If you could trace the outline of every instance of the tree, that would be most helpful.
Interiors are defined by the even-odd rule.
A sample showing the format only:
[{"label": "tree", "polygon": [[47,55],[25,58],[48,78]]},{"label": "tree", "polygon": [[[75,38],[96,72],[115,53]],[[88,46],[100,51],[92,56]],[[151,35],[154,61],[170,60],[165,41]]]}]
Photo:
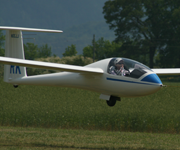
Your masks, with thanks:
[{"label": "tree", "polygon": [[34,43],[28,43],[24,44],[24,46],[25,58],[29,60],[34,60],[36,58],[45,58],[50,57],[52,53],[51,51],[51,47],[48,47],[48,44],[46,44],[40,47],[37,47],[39,46],[34,44]]},{"label": "tree", "polygon": [[3,49],[5,37],[0,29],[0,56],[4,56],[5,52],[5,50]]},{"label": "tree", "polygon": [[93,58],[93,46],[89,45],[83,48],[83,55],[84,57],[88,57]]},{"label": "tree", "polygon": [[69,46],[66,48],[64,53],[63,54],[64,57],[69,56],[75,56],[77,53],[76,47],[73,43],[71,46]]},{"label": "tree", "polygon": [[[95,45],[95,59],[99,60],[102,59],[112,57],[117,57],[118,55],[117,50],[118,52],[118,48],[119,50],[122,44],[120,43],[111,42],[108,40],[104,40],[104,38],[102,37],[96,41],[95,42],[94,47]],[[89,45],[83,48],[83,55],[84,57],[88,57],[93,58],[93,42],[92,40],[92,45]]]},{"label": "tree", "polygon": [[103,8],[104,17],[109,25],[110,29],[113,29],[115,33],[116,37],[115,41],[125,43],[125,45],[132,46],[132,51],[135,46],[137,48],[136,49],[135,53],[141,55],[148,55],[149,59],[149,65],[152,69],[154,65],[154,59],[156,52],[163,48],[166,44],[166,40],[163,40],[166,33],[165,32],[167,28],[167,23],[172,19],[168,16],[168,12],[170,8],[171,9],[169,5],[170,4],[170,0],[169,1],[161,0],[125,0],[110,0],[106,2]]},{"label": "tree", "polygon": [[[164,40],[166,41],[166,45],[165,48],[160,50],[159,57],[160,61],[159,61],[161,66],[166,67],[180,67],[180,18],[180,1],[176,0],[172,1],[169,0],[168,3],[169,5],[167,13],[166,11],[166,16],[168,16],[168,18],[165,18],[167,23],[165,25],[166,29],[164,32]],[[171,19],[168,19],[169,18]]]},{"label": "tree", "polygon": [[28,43],[24,44],[24,46],[25,58],[29,60],[33,60],[38,57],[38,46],[33,43]]},{"label": "tree", "polygon": [[51,56],[52,55],[51,48],[52,47],[48,47],[48,44],[46,44],[44,45],[39,48],[38,49],[38,56],[36,57],[41,58],[46,58]]}]

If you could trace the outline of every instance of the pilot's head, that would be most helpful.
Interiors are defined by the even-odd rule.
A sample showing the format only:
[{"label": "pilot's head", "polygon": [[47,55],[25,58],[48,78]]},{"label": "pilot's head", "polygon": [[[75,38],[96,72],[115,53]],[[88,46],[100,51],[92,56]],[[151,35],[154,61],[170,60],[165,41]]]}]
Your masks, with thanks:
[{"label": "pilot's head", "polygon": [[124,62],[121,58],[117,58],[114,60],[114,64],[115,66],[118,70],[123,67],[124,69]]}]

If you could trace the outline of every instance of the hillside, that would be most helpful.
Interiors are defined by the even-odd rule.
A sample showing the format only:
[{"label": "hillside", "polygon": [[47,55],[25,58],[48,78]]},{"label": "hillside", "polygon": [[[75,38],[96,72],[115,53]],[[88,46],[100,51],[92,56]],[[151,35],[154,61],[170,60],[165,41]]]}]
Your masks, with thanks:
[{"label": "hillside", "polygon": [[[68,45],[75,44],[77,47],[78,54],[82,53],[82,49],[89,44],[91,44],[93,34],[96,34],[96,39],[103,37],[109,40],[114,40],[114,35],[113,31],[110,31],[103,17],[102,10],[103,5],[106,0],[76,0],[78,1],[70,0],[55,0],[51,1],[47,0],[42,0],[34,1],[36,0],[27,1],[19,0],[15,1],[11,0],[8,1],[4,0],[0,0],[1,5],[0,6],[0,26],[14,26],[31,27],[38,28],[59,29],[64,31],[63,34],[45,34],[29,35],[24,36],[26,42],[34,42],[39,45],[47,43],[52,46],[52,52],[60,56]],[[26,38],[35,38],[35,40],[31,39]]]},{"label": "hillside", "polygon": [[111,41],[114,40],[114,36],[112,31],[109,30],[107,25],[102,21],[99,21],[95,22],[91,22],[76,26],[73,26],[69,28],[65,29],[64,29],[62,34],[44,34],[46,33],[39,34],[35,36],[36,40],[35,39],[35,44],[43,44],[47,43],[51,46],[55,53],[59,56],[64,52],[66,47],[72,44],[75,44],[77,49],[78,53],[81,54],[84,47],[92,44],[93,34],[95,34],[95,38],[96,40],[100,38],[100,37],[104,37],[106,39]]}]

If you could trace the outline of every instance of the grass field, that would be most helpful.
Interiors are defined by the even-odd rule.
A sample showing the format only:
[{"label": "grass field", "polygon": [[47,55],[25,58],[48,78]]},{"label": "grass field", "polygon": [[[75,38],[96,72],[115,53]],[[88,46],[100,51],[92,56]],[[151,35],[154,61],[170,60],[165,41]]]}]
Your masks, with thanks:
[{"label": "grass field", "polygon": [[18,149],[26,150],[37,149],[35,150],[48,149],[67,149],[71,150],[78,149],[90,149],[94,150],[98,149],[111,150],[136,150],[134,149],[141,150],[151,150],[180,149],[180,135],[170,134],[147,133],[131,132],[133,133],[127,132],[120,132],[94,131],[84,130],[78,129],[80,130],[54,129],[31,128],[7,127],[0,127],[0,149],[7,150],[20,150]]},{"label": "grass field", "polygon": [[[122,98],[122,101],[117,103],[114,107],[109,107],[104,100],[99,100],[99,94],[83,90],[67,88],[34,86],[19,86],[16,90],[11,84],[4,83],[1,78],[0,83],[0,125],[3,126],[30,127],[57,128],[55,129],[82,129],[95,130],[118,131],[146,132],[165,133],[180,133],[180,88],[176,87],[167,88],[163,88],[158,92],[149,96],[136,98]],[[179,86],[180,84],[176,82],[172,83],[168,82],[167,85]]]}]

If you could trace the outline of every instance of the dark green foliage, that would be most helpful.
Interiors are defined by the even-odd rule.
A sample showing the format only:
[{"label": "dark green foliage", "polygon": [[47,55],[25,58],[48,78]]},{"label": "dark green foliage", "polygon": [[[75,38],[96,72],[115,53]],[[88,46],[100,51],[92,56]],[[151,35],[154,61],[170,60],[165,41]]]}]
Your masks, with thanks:
[{"label": "dark green foliage", "polygon": [[51,48],[52,47],[48,47],[48,44],[46,44],[38,48],[38,54],[37,58],[46,58],[51,56],[52,55]]},{"label": "dark green foliage", "polygon": [[[164,32],[164,39],[162,39],[166,42],[166,46],[165,49],[161,49],[159,56],[160,61],[159,61],[161,66],[166,67],[180,67],[180,1],[174,0],[176,1],[172,1],[168,0],[167,3],[169,7],[167,8],[169,9],[168,12],[166,12],[167,17],[163,19],[167,20],[166,21],[166,24],[164,24],[163,28],[167,29]],[[170,18],[172,19],[169,19]]]},{"label": "dark green foliage", "polygon": [[[95,58],[96,60],[100,60],[106,58],[115,57],[122,56],[121,53],[121,51],[118,51],[120,48],[122,44],[120,43],[111,42],[108,40],[104,40],[104,39],[102,36],[101,38],[94,42],[95,54]],[[93,42],[92,40],[92,45],[87,45],[89,46],[84,47],[83,51],[83,55],[84,57],[88,57],[93,58]]]},{"label": "dark green foliage", "polygon": [[1,79],[4,75],[4,65],[2,64],[0,64],[0,77]]},{"label": "dark green foliage", "polygon": [[83,55],[84,57],[88,57],[93,58],[93,46],[89,45],[83,48]]},{"label": "dark green foliage", "polygon": [[[175,58],[180,58],[176,48],[172,52],[172,47],[175,43],[177,45],[180,34],[179,35],[180,27],[179,18],[180,10],[179,12],[180,3],[179,1],[163,0],[154,0],[156,1],[148,0],[145,1],[141,0],[110,0],[105,3],[103,9],[104,17],[109,25],[110,29],[114,30],[116,37],[116,41],[122,41],[125,49],[129,49],[129,54],[136,54],[135,58],[139,61],[138,55],[142,57],[145,55],[147,57],[148,55],[148,64],[151,68],[154,66],[155,56],[162,50],[162,57],[169,59],[166,56],[171,53],[171,54],[177,57]],[[179,59],[174,61],[178,62]],[[180,65],[180,60],[178,64]],[[132,51],[130,52],[130,48]]]},{"label": "dark green foliage", "polygon": [[73,43],[71,46],[69,46],[66,48],[64,53],[63,54],[64,57],[69,56],[75,56],[77,53],[76,47]]},{"label": "dark green foliage", "polygon": [[48,44],[42,45],[44,46],[39,47],[33,43],[27,43],[25,44],[24,45],[25,59],[32,60],[36,59],[37,58],[43,58],[50,57],[52,55],[51,48],[52,47],[48,47]]},{"label": "dark green foliage", "polygon": [[147,53],[146,52],[147,48],[148,50],[148,46],[144,45],[144,47],[140,48],[139,47],[137,44],[138,43],[131,40],[124,42],[120,48],[118,49],[117,50],[117,54],[115,55],[127,58],[130,58],[138,61],[144,64],[148,65],[149,63],[149,58]]},{"label": "dark green foliage", "polygon": [[38,46],[33,43],[27,43],[23,45],[25,46],[24,47],[25,59],[31,60],[35,60],[33,59],[37,58],[38,54]]},{"label": "dark green foliage", "polygon": [[[34,59],[37,61],[52,62],[53,63],[68,64],[73,65],[84,66],[89,64],[93,62],[93,60],[92,59],[88,57],[84,58],[83,56],[77,55],[78,56],[66,57],[61,58],[52,56],[53,57],[41,58]],[[50,73],[54,73],[58,71],[50,70],[41,69],[33,68],[27,68],[27,73],[29,76],[32,75],[45,74]]]},{"label": "dark green foliage", "polygon": [[0,48],[0,56],[4,56],[5,54],[5,50],[2,48]]},{"label": "dark green foliage", "polygon": [[93,62],[91,58],[84,58],[83,56],[79,55],[71,57],[64,57],[62,58],[62,62],[64,62],[66,64],[75,65],[80,66],[84,66],[89,64]]},{"label": "dark green foliage", "polygon": [[5,39],[5,37],[0,29],[0,56],[4,56],[5,52],[3,48]]},{"label": "dark green foliage", "polygon": [[[48,71],[44,69],[31,68],[27,67],[26,70],[28,76],[37,75],[42,74],[49,73],[52,71]],[[51,72],[53,73],[56,71]]]}]

